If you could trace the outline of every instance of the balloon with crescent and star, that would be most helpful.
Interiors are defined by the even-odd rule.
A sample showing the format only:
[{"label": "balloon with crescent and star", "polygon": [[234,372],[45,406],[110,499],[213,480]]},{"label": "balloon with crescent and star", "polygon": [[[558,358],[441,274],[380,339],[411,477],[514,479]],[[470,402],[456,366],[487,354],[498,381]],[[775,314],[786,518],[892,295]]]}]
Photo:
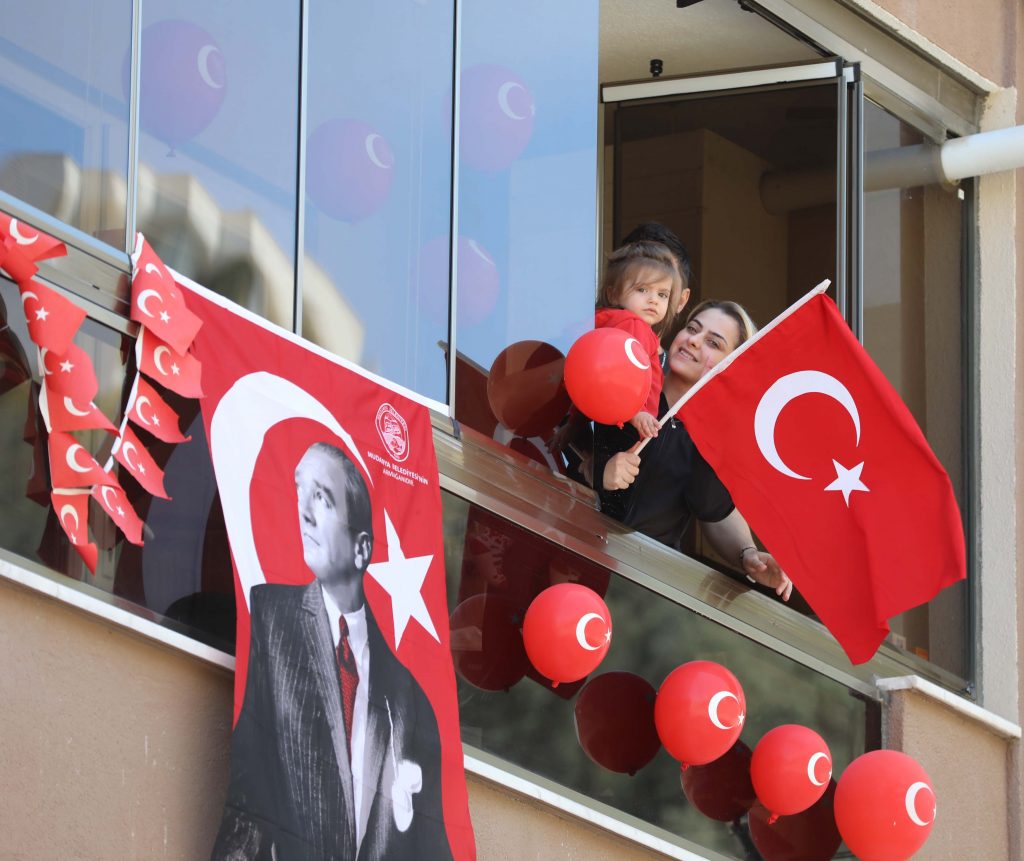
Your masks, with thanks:
[{"label": "balloon with crescent and star", "polygon": [[652,370],[642,350],[637,351],[638,341],[619,328],[596,328],[579,337],[571,347],[566,358],[564,374],[566,387],[573,404],[589,418],[603,424],[621,424],[633,417],[645,403],[651,388]]},{"label": "balloon with crescent and star", "polygon": [[576,583],[561,583],[547,588],[534,598],[526,612],[523,625],[523,638],[527,654],[536,670],[555,684],[578,681],[586,676],[599,666],[610,646],[612,629],[609,610],[601,597],[591,589]]},{"label": "balloon with crescent and star", "polygon": [[773,728],[761,738],[754,750],[751,768],[751,778],[759,800],[775,817],[795,814],[806,810],[818,800],[824,792],[832,773],[831,753],[824,739],[812,729],[796,724],[786,724]]},{"label": "balloon with crescent and star", "polygon": [[[474,169],[489,172],[505,170],[522,155],[533,135],[536,111],[533,94],[522,77],[506,67],[493,64],[478,64],[465,69],[461,77],[460,112],[460,160]],[[446,126],[450,127],[450,105],[446,105]]]}]

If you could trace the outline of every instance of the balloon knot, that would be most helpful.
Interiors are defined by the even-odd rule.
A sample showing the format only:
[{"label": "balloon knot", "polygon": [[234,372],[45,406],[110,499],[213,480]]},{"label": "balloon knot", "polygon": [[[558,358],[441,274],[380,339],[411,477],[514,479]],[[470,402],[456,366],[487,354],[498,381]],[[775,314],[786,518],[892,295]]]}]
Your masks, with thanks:
[{"label": "balloon knot", "polygon": [[680,769],[683,773],[684,772],[690,767],[689,764],[685,763],[681,763],[680,765]]},{"label": "balloon knot", "polygon": [[559,686],[559,682],[557,681],[553,681],[552,684],[552,689],[554,689],[558,687]]},{"label": "balloon knot", "polygon": [[779,818],[779,814],[771,813],[768,819],[768,825],[773,825]]}]

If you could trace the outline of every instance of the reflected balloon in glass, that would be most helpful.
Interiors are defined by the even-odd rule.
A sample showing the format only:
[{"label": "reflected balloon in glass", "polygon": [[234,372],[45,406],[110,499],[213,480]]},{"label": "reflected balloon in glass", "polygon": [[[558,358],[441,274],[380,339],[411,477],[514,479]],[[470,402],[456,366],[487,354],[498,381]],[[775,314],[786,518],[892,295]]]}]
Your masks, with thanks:
[{"label": "reflected balloon in glass", "polygon": [[461,81],[460,118],[461,123],[460,156],[463,163],[478,170],[494,172],[506,169],[521,155],[532,137],[536,110],[533,94],[520,76],[504,66],[489,64],[479,64],[465,69]]},{"label": "reflected balloon in glass", "polygon": [[523,677],[529,667],[520,629],[522,612],[505,598],[492,594],[477,594],[457,605],[450,618],[451,648],[455,670],[469,684],[486,691],[500,691],[509,689]]},{"label": "reflected balloon in glass", "polygon": [[346,118],[334,118],[319,125],[308,137],[306,188],[311,199],[324,214],[336,220],[351,223],[360,221],[376,213],[387,199],[393,183],[395,159],[389,142],[374,128],[361,120]]},{"label": "reflected balloon in glass", "polygon": [[577,738],[586,755],[598,765],[615,772],[634,774],[650,762],[661,747],[654,723],[654,711],[655,689],[647,680],[635,674],[622,671],[614,671],[601,674],[588,681],[579,694],[574,707],[574,715]]},{"label": "reflected balloon in glass", "polygon": [[[173,147],[188,141],[207,128],[219,112],[226,94],[227,76],[225,58],[218,44],[206,30],[191,22],[180,20],[164,20],[146,27],[142,32],[140,52],[140,124],[145,131]],[[129,57],[123,64],[123,87],[127,98],[129,91]]]},{"label": "reflected balloon in glass", "polygon": [[751,750],[744,742],[738,740],[727,752],[713,762],[700,766],[692,766],[682,771],[680,777],[682,789],[689,802],[704,815],[716,821],[732,822],[748,811],[755,802],[756,798],[750,776]]},{"label": "reflected balloon in glass", "polygon": [[[460,328],[479,324],[489,317],[496,305],[500,290],[500,278],[498,269],[493,258],[486,248],[477,241],[466,236],[459,236],[457,244],[458,269],[457,274],[457,321]],[[423,298],[420,304],[435,323],[447,327],[448,317],[450,238],[443,234],[423,244],[418,259],[419,277]]]},{"label": "reflected balloon in glass", "polygon": [[570,409],[570,400],[563,381],[565,358],[557,348],[544,342],[533,340],[514,342],[499,353],[492,364],[487,384],[488,402],[496,418],[513,433],[524,437],[549,435]]},{"label": "reflected balloon in glass", "polygon": [[754,804],[749,813],[748,825],[751,838],[765,861],[830,861],[841,845],[841,837],[834,818],[834,799],[837,782],[830,780],[821,798],[805,811],[791,816],[782,816],[769,825],[770,813],[761,803]]}]

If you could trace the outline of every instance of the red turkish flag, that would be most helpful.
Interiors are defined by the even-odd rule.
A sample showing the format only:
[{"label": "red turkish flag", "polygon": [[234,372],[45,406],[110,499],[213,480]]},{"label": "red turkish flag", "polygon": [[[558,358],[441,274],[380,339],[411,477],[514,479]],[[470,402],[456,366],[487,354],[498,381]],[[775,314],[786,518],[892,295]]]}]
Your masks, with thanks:
[{"label": "red turkish flag", "polygon": [[136,358],[139,369],[152,379],[169,389],[185,397],[198,398],[203,396],[201,381],[201,363],[190,353],[180,354],[150,331],[144,328],[140,331],[136,346]]},{"label": "red turkish flag", "polygon": [[769,326],[702,380],[679,412],[695,444],[729,490],[739,510],[855,664],[870,660],[889,630],[887,619],[932,599],[940,590],[966,577],[963,525],[950,481],[905,405],[846,325],[830,299],[818,293]]},{"label": "red turkish flag", "polygon": [[[361,575],[371,665],[394,680],[369,693],[371,714],[383,715],[382,732],[395,740],[415,721],[417,742],[398,742],[398,776],[373,779],[382,809],[391,810],[365,837],[361,853],[397,858],[448,857],[463,861],[475,858],[463,768],[455,678],[450,651],[439,485],[429,411],[408,392],[398,392],[339,360],[334,360],[282,330],[259,324],[203,294],[188,292],[188,303],[204,321],[193,347],[204,368],[201,405],[235,569],[238,616],[235,701],[237,727],[232,752],[244,771],[229,788],[229,798],[244,798],[248,782],[276,793],[280,788],[271,772],[279,758],[272,750],[295,728],[267,720],[254,761],[249,731],[263,712],[247,696],[264,689],[296,721],[308,721],[327,746],[317,746],[315,760],[332,763],[330,722],[343,738],[341,693],[294,687],[308,705],[293,711],[289,693],[268,682],[267,650],[282,654],[304,640],[299,617],[287,611],[280,619],[282,636],[269,646],[265,608],[279,600],[324,604],[311,569],[322,541],[343,534],[341,547],[366,547],[348,527],[357,523],[359,503],[327,501],[361,496],[360,484],[365,483],[373,535],[370,553],[345,551],[349,576]],[[325,628],[309,641],[333,656],[335,646]],[[333,463],[341,462],[363,481],[346,480],[343,492]],[[410,791],[414,794],[408,820],[398,807]],[[323,507],[319,518],[305,508],[313,501]],[[354,846],[327,854],[355,857]],[[303,523],[318,534],[302,538]],[[304,645],[296,663],[313,653]]]},{"label": "red turkish flag", "polygon": [[179,429],[178,416],[175,412],[163,399],[154,387],[141,376],[138,376],[126,413],[129,419],[155,436],[162,441],[174,443],[188,442],[191,438],[184,436]]},{"label": "red turkish flag", "polygon": [[131,505],[124,491],[112,476],[113,483],[105,486],[97,486],[92,489],[92,496],[125,536],[128,541],[139,546],[143,546],[142,532],[144,524]]},{"label": "red turkish flag", "polygon": [[37,261],[65,255],[66,248],[63,242],[43,232],[29,226],[5,213],[0,212],[0,236],[4,237],[5,244],[10,239],[10,246],[17,249],[30,260]]},{"label": "red turkish flag", "polygon": [[48,431],[74,431],[92,429],[101,429],[116,434],[117,429],[92,401],[82,406],[76,405],[71,397],[50,391],[48,383],[45,379],[39,397],[39,407]]},{"label": "red turkish flag", "polygon": [[72,343],[64,353],[57,353],[44,349],[40,350],[40,363],[44,380],[52,392],[70,397],[75,403],[82,404],[91,402],[98,392],[99,387],[91,359],[84,349]]},{"label": "red turkish flag", "polygon": [[19,288],[30,337],[36,345],[49,351],[58,354],[66,352],[86,315],[85,310],[40,282],[30,280]]},{"label": "red turkish flag", "polygon": [[113,456],[138,482],[151,495],[167,499],[171,499],[164,487],[164,474],[144,445],[138,438],[130,426],[126,424],[114,445]]},{"label": "red turkish flag", "polygon": [[155,333],[178,353],[185,353],[193,341],[202,323],[198,317],[188,310],[181,292],[169,271],[142,236],[138,233],[135,260],[135,272],[132,284],[131,318]]},{"label": "red turkish flag", "polygon": [[50,477],[53,488],[69,488],[88,487],[95,484],[108,484],[111,479],[90,454],[70,433],[55,431],[48,436],[48,447],[50,466]]},{"label": "red turkish flag", "polygon": [[75,550],[85,563],[91,573],[95,575],[98,558],[98,550],[96,545],[88,541],[88,508],[89,490],[72,490],[56,489],[51,494],[51,501],[61,526]]}]

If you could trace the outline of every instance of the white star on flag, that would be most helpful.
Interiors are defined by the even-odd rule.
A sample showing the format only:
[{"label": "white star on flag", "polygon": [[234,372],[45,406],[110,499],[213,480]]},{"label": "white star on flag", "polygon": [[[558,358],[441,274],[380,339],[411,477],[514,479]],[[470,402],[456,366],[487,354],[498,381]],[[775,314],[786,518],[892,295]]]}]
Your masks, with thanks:
[{"label": "white star on flag", "polygon": [[173,374],[175,375],[179,375],[180,371],[179,367],[176,363],[172,363],[171,368]]},{"label": "white star on flag", "polygon": [[60,370],[65,373],[70,373],[74,367],[73,362],[66,360],[60,364]]},{"label": "white star on flag", "polygon": [[169,323],[170,317],[168,313],[164,309],[160,313],[160,318],[163,323]]},{"label": "white star on flag", "polygon": [[386,510],[384,511],[388,556],[388,561],[369,565],[367,571],[391,597],[395,636],[395,648],[397,649],[410,619],[415,619],[436,641],[440,641],[421,592],[433,555],[405,558],[397,532]]},{"label": "white star on flag", "polygon": [[838,477],[824,489],[828,491],[839,491],[843,493],[844,500],[848,508],[851,493],[855,491],[869,492],[869,488],[864,485],[860,478],[864,463],[859,464],[851,469],[846,468],[833,459],[833,463]]},{"label": "white star on flag", "polygon": [[35,313],[37,321],[45,321],[49,315],[50,312],[44,307],[40,307]]}]

